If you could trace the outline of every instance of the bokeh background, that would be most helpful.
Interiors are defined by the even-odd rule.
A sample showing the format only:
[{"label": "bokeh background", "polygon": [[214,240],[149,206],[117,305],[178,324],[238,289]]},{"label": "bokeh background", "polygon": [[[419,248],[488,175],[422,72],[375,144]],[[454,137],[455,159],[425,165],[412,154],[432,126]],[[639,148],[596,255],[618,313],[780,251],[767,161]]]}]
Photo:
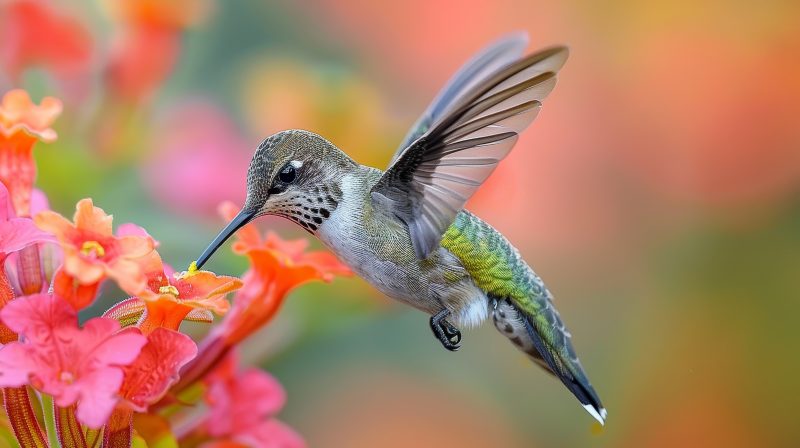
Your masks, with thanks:
[{"label": "bokeh background", "polygon": [[[363,163],[383,167],[408,127],[457,67],[488,42],[512,30],[529,31],[532,50],[550,44],[569,44],[572,54],[540,116],[468,207],[507,235],[553,290],[585,367],[609,411],[608,425],[600,430],[561,384],[538,370],[489,326],[466,333],[462,351],[446,353],[430,334],[426,316],[387,300],[358,278],[307,286],[292,294],[278,320],[247,344],[245,359],[265,366],[287,389],[290,401],[282,417],[316,447],[546,447],[799,446],[800,366],[800,4],[796,2],[662,1],[555,2],[538,0],[361,2],[351,1],[70,0],[60,2],[0,1],[0,91],[22,86],[37,100],[46,95],[62,98],[66,107],[55,125],[59,141],[37,145],[38,185],[48,193],[53,208],[69,216],[78,198],[91,197],[120,222],[137,222],[161,242],[160,252],[172,265],[183,266],[197,256],[223,223],[215,211],[219,201],[244,199],[244,173],[253,150],[265,135],[287,128],[307,128],[323,135]],[[210,266],[218,272],[240,274],[246,261],[223,250]],[[285,221],[265,218],[260,223],[286,237],[308,237]]]}]

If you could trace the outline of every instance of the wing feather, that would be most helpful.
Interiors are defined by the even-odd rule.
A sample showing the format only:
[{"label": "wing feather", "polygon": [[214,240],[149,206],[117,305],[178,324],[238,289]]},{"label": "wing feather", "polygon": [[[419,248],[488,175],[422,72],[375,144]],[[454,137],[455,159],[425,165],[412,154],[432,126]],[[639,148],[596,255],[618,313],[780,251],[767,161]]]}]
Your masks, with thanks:
[{"label": "wing feather", "polygon": [[[508,61],[513,45],[506,43],[503,51],[490,49],[482,55],[474,59],[473,63],[486,60],[491,71],[468,66],[469,79],[459,79],[460,73],[426,112],[425,130],[416,126],[408,135],[419,135],[412,141],[406,141],[397,158],[371,191],[375,205],[398,218],[407,225],[417,256],[425,258],[438,246],[441,236],[467,201],[511,150],[519,135],[537,116],[543,100],[555,87],[556,73],[563,65],[567,57],[567,50],[563,47],[550,48],[521,59]],[[447,97],[446,104],[437,102]],[[505,65],[498,65],[499,60],[506,61]]]},{"label": "wing feather", "polygon": [[459,70],[449,81],[409,131],[391,159],[390,165],[394,163],[402,152],[429,129],[433,123],[450,110],[456,101],[467,91],[499,69],[520,58],[529,41],[526,33],[515,33],[500,39],[487,47],[462,66]]}]

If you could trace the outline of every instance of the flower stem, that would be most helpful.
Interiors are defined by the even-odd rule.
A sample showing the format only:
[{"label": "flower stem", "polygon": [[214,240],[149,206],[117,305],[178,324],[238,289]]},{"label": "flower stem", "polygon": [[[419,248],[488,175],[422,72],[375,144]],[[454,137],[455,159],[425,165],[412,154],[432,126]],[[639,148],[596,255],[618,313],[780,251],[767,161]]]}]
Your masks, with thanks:
[{"label": "flower stem", "polygon": [[48,441],[50,447],[59,447],[58,435],[56,430],[55,417],[55,409],[52,396],[45,394],[41,394],[42,405],[46,432]]},{"label": "flower stem", "polygon": [[59,441],[62,448],[89,448],[83,432],[83,428],[78,421],[75,414],[76,407],[74,404],[67,407],[56,407],[55,414],[55,422]]},{"label": "flower stem", "polygon": [[117,407],[112,413],[107,424],[105,426],[103,432],[103,442],[102,446],[105,448],[130,448],[132,444],[132,423],[133,411],[127,408]]},{"label": "flower stem", "polygon": [[47,444],[44,434],[38,422],[31,403],[31,393],[25,386],[16,388],[3,388],[3,398],[5,409],[13,428],[15,435],[21,446],[27,447],[46,448]]}]

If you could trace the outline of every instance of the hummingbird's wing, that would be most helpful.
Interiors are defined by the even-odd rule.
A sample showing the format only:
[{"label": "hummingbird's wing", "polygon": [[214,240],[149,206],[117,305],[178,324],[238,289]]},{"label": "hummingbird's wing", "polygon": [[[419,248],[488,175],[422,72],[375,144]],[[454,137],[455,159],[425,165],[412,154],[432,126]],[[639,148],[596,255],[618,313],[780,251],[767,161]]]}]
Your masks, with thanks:
[{"label": "hummingbird's wing", "polygon": [[448,112],[465,92],[501,68],[521,58],[524,50],[528,43],[527,33],[521,32],[506,36],[491,44],[485,48],[461,67],[457,73],[453,76],[411,128],[397,149],[390,162],[390,167],[405,149],[425,133],[436,120]]},{"label": "hummingbird's wing", "polygon": [[439,244],[441,237],[467,201],[493,171],[497,165],[510,151],[522,130],[532,122],[541,107],[541,101],[554,89],[557,71],[563,66],[568,54],[566,47],[553,47],[528,56],[495,70],[485,78],[452,100],[444,115],[436,119],[426,131],[400,154],[371,191],[374,205],[404,222],[408,228],[416,254],[421,258],[427,257]]}]

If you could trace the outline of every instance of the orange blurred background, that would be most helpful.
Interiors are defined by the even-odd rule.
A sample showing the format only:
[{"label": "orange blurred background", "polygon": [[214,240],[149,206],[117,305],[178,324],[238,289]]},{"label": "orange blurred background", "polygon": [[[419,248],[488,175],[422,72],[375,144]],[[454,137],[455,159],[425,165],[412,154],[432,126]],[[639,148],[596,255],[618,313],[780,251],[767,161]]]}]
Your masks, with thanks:
[{"label": "orange blurred background", "polygon": [[[431,336],[425,315],[387,300],[359,279],[305,287],[294,294],[276,323],[248,343],[247,359],[265,365],[286,387],[290,401],[282,417],[315,447],[498,446],[709,447],[796,446],[800,441],[795,402],[800,395],[800,332],[796,331],[800,304],[800,2],[556,2],[532,1],[394,2],[319,1],[237,2],[188,0],[162,4],[155,0],[36,2],[0,2],[0,90],[25,87],[37,100],[46,95],[62,97],[66,108],[56,124],[59,142],[38,147],[39,186],[49,194],[53,208],[67,214],[78,199],[89,195],[120,222],[133,221],[146,227],[161,243],[160,253],[179,267],[197,256],[222,223],[214,211],[220,200],[243,200],[245,171],[252,151],[264,136],[289,127],[317,131],[363,163],[383,167],[407,129],[453,72],[477,50],[505,33],[524,29],[531,37],[530,51],[550,44],[568,44],[572,53],[540,115],[468,207],[507,235],[553,291],[585,367],[610,414],[606,427],[600,430],[564,387],[530,363],[489,326],[465,333],[462,351],[446,353]],[[216,272],[240,274],[245,262],[226,252],[210,265]],[[285,221],[262,219],[285,236],[305,235]]]}]

